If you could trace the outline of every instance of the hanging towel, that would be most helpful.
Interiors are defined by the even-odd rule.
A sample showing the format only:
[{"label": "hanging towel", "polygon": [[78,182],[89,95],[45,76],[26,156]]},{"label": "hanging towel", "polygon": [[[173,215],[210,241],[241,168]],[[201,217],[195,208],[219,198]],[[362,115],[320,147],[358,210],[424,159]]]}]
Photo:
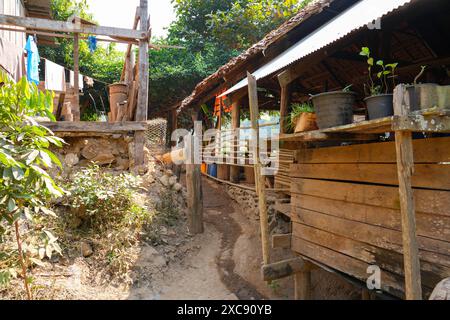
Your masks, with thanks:
[{"label": "hanging towel", "polygon": [[[75,81],[74,83],[75,74],[74,71],[70,71],[70,87],[73,88],[74,88],[75,84],[74,86]],[[79,74],[79,90],[82,91],[84,87],[83,80],[83,75]]]},{"label": "hanging towel", "polygon": [[93,53],[97,48],[97,38],[94,36],[89,36],[88,39],[89,48],[91,53]]},{"label": "hanging towel", "polygon": [[45,60],[45,89],[47,90],[63,92],[66,91],[65,69],[61,66],[46,59]]},{"label": "hanging towel", "polygon": [[29,35],[25,48],[27,52],[28,56],[27,57],[27,77],[30,82],[34,82],[37,86],[39,83],[39,67],[40,57],[39,55],[37,46],[33,36]]},{"label": "hanging towel", "polygon": [[14,81],[18,82],[22,77],[26,75],[26,70],[24,60],[24,53],[23,48],[17,46],[13,43],[3,38],[0,38],[0,65],[10,76]]}]

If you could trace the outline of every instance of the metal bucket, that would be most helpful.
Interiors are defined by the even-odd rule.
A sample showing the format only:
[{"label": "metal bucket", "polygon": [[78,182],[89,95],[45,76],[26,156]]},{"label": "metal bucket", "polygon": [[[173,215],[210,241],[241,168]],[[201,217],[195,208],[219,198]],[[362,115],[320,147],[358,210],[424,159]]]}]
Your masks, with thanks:
[{"label": "metal bucket", "polygon": [[368,112],[369,120],[377,119],[391,116],[394,114],[393,105],[393,94],[384,94],[382,95],[378,95],[369,97],[364,100],[366,104]]},{"label": "metal bucket", "polygon": [[356,93],[350,92],[337,91],[333,92],[328,92],[312,96],[312,99],[317,119],[317,124],[320,129],[324,129],[349,124],[353,122],[353,108],[356,98]]}]

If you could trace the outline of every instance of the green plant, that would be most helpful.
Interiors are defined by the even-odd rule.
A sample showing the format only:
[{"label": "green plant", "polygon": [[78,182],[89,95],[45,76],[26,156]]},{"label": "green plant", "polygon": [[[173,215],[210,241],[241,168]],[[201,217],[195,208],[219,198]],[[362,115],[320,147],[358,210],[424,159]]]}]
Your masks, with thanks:
[{"label": "green plant", "polygon": [[119,175],[114,175],[103,170],[97,165],[90,166],[75,173],[71,179],[65,183],[65,187],[68,191],[64,201],[68,205],[72,208],[72,219],[81,220],[85,227],[98,232],[102,232],[108,229],[112,225],[116,225],[122,221],[134,204],[133,197],[133,190],[139,186],[139,182],[138,178],[130,174],[123,173]]},{"label": "green plant", "polygon": [[307,102],[303,103],[295,103],[291,105],[291,109],[292,109],[288,123],[288,129],[291,130],[295,127],[297,119],[304,113],[314,113],[314,108],[311,102]]},{"label": "green plant", "polygon": [[351,92],[351,88],[353,87],[353,84],[351,84],[347,86],[343,89],[342,90],[342,91],[347,93]]},{"label": "green plant", "polygon": [[[36,215],[56,215],[46,207],[51,198],[61,197],[64,193],[45,170],[54,166],[62,167],[59,159],[49,150],[50,146],[62,147],[63,140],[54,136],[50,130],[36,122],[32,117],[45,115],[54,121],[53,110],[53,94],[40,92],[35,84],[30,84],[24,77],[17,83],[12,82],[5,73],[0,73],[0,214],[0,237],[14,228],[17,245],[17,251],[28,299],[32,298],[29,286],[30,280],[27,276],[28,260],[32,263],[38,263],[38,259],[25,257],[26,248],[23,248],[20,233],[20,221],[25,219],[32,224]],[[50,232],[46,231],[48,239],[47,244],[43,251],[39,252],[39,257],[50,256],[53,250],[60,251],[55,238]],[[7,282],[11,274],[10,270],[1,270],[3,282]]]},{"label": "green plant", "polygon": [[[373,76],[372,72],[375,65],[375,61],[371,54],[371,50],[367,47],[363,47],[360,53],[360,55],[367,58],[369,83],[369,92],[365,93],[371,96],[381,94],[383,91],[386,95],[389,91],[388,76],[391,76],[393,83],[394,88],[396,83],[395,81],[396,77],[395,73],[398,63],[385,64],[384,60],[377,60],[376,65],[382,69],[377,73],[377,77],[380,81],[380,84],[378,86],[373,80]],[[364,88],[367,88],[366,84]]]}]

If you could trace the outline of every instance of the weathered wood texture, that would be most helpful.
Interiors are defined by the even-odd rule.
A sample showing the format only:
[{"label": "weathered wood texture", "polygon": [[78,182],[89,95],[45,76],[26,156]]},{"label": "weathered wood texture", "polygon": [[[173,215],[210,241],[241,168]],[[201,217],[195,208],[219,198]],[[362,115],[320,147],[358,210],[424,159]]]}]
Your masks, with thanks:
[{"label": "weathered wood texture", "polygon": [[[291,213],[293,224],[292,250],[304,256],[364,281],[368,279],[367,266],[378,265],[382,271],[382,289],[399,297],[405,298],[404,240],[402,234],[402,218],[398,176],[397,172],[395,143],[388,142],[340,147],[300,150],[295,155],[299,163],[291,166],[292,194]],[[415,171],[412,176],[411,200],[414,199],[418,254],[423,293],[428,296],[437,283],[450,274],[450,202],[449,165],[443,164],[450,159],[450,137],[412,141],[415,158]],[[419,295],[407,298],[419,299]]]},{"label": "weathered wood texture", "polygon": [[264,265],[261,269],[262,277],[264,281],[271,281],[284,278],[295,274],[302,271],[308,271],[310,267],[310,263],[306,262],[302,258],[298,257],[298,258],[289,259],[270,264]]},{"label": "weathered wood texture", "polygon": [[187,148],[189,149],[186,154],[188,154],[190,158],[186,163],[186,180],[187,194],[188,216],[188,226],[190,234],[199,234],[204,232],[203,211],[203,193],[201,179],[201,172],[200,165],[195,163],[194,158],[195,140],[193,136],[187,135],[184,140],[188,139]]},{"label": "weathered wood texture", "polygon": [[272,248],[284,248],[288,249],[292,247],[291,246],[292,234],[274,234],[276,235],[272,235]]}]

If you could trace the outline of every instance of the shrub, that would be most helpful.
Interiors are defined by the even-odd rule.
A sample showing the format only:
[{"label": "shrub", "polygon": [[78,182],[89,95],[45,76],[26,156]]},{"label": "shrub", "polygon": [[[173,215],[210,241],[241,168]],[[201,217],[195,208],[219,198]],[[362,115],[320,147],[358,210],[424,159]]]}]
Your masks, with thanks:
[{"label": "shrub", "polygon": [[69,191],[64,201],[72,208],[72,218],[81,220],[84,226],[94,231],[103,232],[112,226],[122,223],[132,209],[134,212],[138,211],[134,202],[133,195],[133,190],[139,186],[139,182],[138,178],[130,174],[123,173],[119,175],[114,175],[103,170],[96,164],[75,173],[64,187]]},{"label": "shrub", "polygon": [[[61,165],[59,159],[48,149],[53,145],[61,147],[64,141],[55,137],[51,131],[37,123],[33,118],[37,116],[46,116],[54,120],[52,113],[53,103],[53,97],[51,93],[44,93],[39,91],[35,84],[31,84],[23,77],[18,83],[14,83],[5,73],[0,73],[0,242],[5,234],[11,234],[14,228],[17,244],[14,257],[18,256],[21,267],[21,271],[28,297],[31,299],[31,292],[26,274],[29,263],[39,263],[39,261],[31,256],[25,257],[25,253],[32,251],[22,246],[19,222],[25,220],[32,224],[39,215],[55,215],[45,206],[52,197],[59,197],[63,195],[63,190],[58,187],[45,169]],[[9,253],[3,251],[0,258],[0,282],[7,283],[15,272],[14,268],[4,269],[10,266],[14,266]],[[50,256],[54,250],[60,251],[54,236],[43,226],[42,230],[47,238],[43,250],[38,250],[36,257]]]}]

